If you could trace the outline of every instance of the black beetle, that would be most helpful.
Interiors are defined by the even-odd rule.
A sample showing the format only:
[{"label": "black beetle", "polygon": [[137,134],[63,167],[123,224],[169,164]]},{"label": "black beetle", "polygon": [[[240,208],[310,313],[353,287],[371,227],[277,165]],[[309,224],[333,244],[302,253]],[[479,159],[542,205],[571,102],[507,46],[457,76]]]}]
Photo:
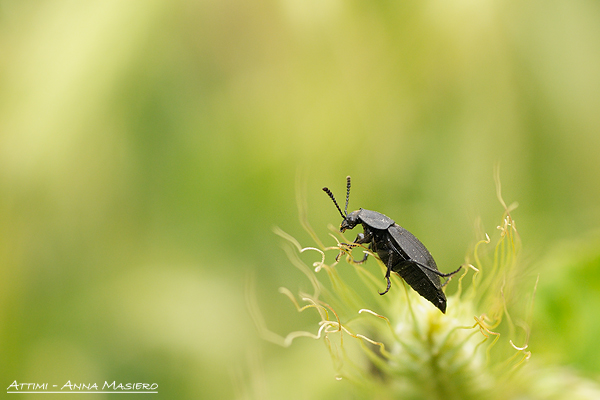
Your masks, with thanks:
[{"label": "black beetle", "polygon": [[[387,279],[387,289],[379,295],[387,293],[391,286],[390,275],[391,271],[398,273],[412,288],[444,313],[446,309],[446,298],[440,282],[440,277],[449,277],[457,273],[462,267],[448,274],[444,274],[439,271],[433,258],[425,246],[411,233],[383,214],[371,210],[360,209],[349,214],[347,212],[351,182],[348,175],[347,182],[346,204],[343,214],[333,194],[327,187],[322,188],[332,200],[343,218],[340,228],[340,233],[352,228],[361,223],[365,233],[359,233],[353,243],[355,245],[368,243],[368,248],[377,254],[381,260],[387,267],[385,278]],[[359,263],[366,261],[368,254],[367,253]]]}]

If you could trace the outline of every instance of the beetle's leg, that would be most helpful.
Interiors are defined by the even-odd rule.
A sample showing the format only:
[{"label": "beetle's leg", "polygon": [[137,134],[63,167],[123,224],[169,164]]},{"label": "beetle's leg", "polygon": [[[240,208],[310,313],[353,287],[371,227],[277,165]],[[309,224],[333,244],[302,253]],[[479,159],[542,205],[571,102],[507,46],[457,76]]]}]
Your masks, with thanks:
[{"label": "beetle's leg", "polygon": [[387,269],[385,277],[387,280],[387,287],[385,291],[383,292],[379,292],[380,296],[386,294],[389,290],[391,286],[390,276],[393,262],[392,263],[393,252],[391,249],[389,252],[389,256],[387,265]]},{"label": "beetle's leg", "polygon": [[372,242],[373,237],[371,236],[373,235],[362,233],[358,233],[357,237],[356,238],[353,243],[357,244],[361,244],[369,242]]},{"label": "beetle's leg", "polygon": [[[365,254],[362,260],[358,261],[355,261],[355,263],[359,264],[363,263],[367,260],[369,253],[367,252],[365,252]],[[369,250],[373,251],[373,243],[371,242],[368,247]]]},{"label": "beetle's leg", "polygon": [[450,277],[458,272],[462,269],[462,265],[456,270],[452,272],[444,274],[439,271],[432,268],[416,261],[411,259],[412,260],[407,260],[414,263],[421,267],[422,267],[428,270],[441,277]]},{"label": "beetle's leg", "polygon": [[[368,249],[372,251],[373,249],[373,235],[367,232],[363,233],[359,233],[356,238],[354,242],[358,244],[369,243]],[[366,252],[362,260],[357,262],[358,263],[363,263],[367,260],[368,256],[368,252],[367,254]]]},{"label": "beetle's leg", "polygon": [[[355,247],[357,247],[361,244],[365,243],[369,243],[369,247],[368,245],[369,250],[372,250],[372,235],[366,235],[363,233],[359,233],[356,238],[352,243],[339,243],[346,246],[351,249]],[[362,260],[358,261],[353,261],[356,263],[361,263],[365,262],[368,256],[366,253]]]},{"label": "beetle's leg", "polygon": [[358,246],[358,245],[363,243],[365,242],[364,238],[364,234],[360,233],[359,233],[356,239],[351,243],[339,243],[351,249]]},{"label": "beetle's leg", "polygon": [[443,274],[439,276],[446,277],[447,277],[446,281],[441,285],[443,287],[450,281],[451,277],[462,269],[462,267],[461,265],[458,269],[450,273],[446,274]]},{"label": "beetle's leg", "polygon": [[350,248],[353,248],[358,246],[358,245],[363,243],[366,242],[365,237],[366,236],[362,233],[359,233],[356,238],[352,243],[339,243]]},{"label": "beetle's leg", "polygon": [[440,274],[441,277],[450,277],[457,273],[462,269],[462,264],[458,269],[452,272],[444,274]]},{"label": "beetle's leg", "polygon": [[360,244],[372,242],[373,238],[371,234],[359,233],[356,238],[352,243],[340,243],[347,246],[351,248],[356,247]]},{"label": "beetle's leg", "polygon": [[344,254],[350,255],[350,250],[353,248],[358,246],[358,244],[352,243],[338,243],[341,245],[346,247],[348,249],[342,249],[344,248],[340,247],[340,252],[336,257],[335,261],[338,262],[341,256]]},{"label": "beetle's leg", "polygon": [[[358,261],[355,261],[355,263],[360,264],[364,263],[367,259],[369,254],[366,251],[365,254],[362,260]],[[371,249],[371,246],[369,246],[369,249]]]}]

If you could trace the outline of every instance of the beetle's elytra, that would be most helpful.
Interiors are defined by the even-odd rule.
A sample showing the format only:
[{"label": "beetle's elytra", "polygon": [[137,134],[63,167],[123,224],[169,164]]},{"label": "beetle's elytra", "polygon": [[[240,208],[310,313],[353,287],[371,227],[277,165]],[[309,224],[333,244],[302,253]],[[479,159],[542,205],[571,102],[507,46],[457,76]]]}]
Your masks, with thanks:
[{"label": "beetle's elytra", "polygon": [[[450,273],[444,274],[439,271],[433,258],[425,246],[411,233],[397,224],[390,218],[378,212],[362,209],[348,213],[347,212],[351,182],[348,175],[346,201],[344,212],[340,208],[333,194],[327,187],[322,188],[333,201],[343,219],[340,228],[340,232],[353,228],[360,223],[365,231],[357,235],[354,244],[368,244],[368,248],[376,254],[387,267],[386,275],[387,289],[379,295],[387,294],[391,286],[390,275],[392,271],[398,273],[412,288],[438,308],[444,314],[446,310],[446,298],[440,282],[440,277],[450,277],[459,271],[461,267]],[[359,262],[366,261],[368,254]]]}]

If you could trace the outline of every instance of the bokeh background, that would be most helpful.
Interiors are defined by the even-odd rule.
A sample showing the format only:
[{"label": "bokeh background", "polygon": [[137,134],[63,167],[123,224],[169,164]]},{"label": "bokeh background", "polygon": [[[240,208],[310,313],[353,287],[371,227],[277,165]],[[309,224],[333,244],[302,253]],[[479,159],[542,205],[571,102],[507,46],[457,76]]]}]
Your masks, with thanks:
[{"label": "bokeh background", "polygon": [[532,276],[540,274],[530,346],[535,363],[564,366],[594,381],[600,376],[600,180],[600,3],[590,0],[548,1],[344,1],[340,0],[70,1],[0,1],[0,377],[5,388],[13,382],[157,382],[161,398],[356,398],[351,384],[335,381],[333,366],[323,343],[301,338],[286,349],[260,339],[245,303],[245,289],[251,281],[268,327],[280,335],[312,326],[317,318],[298,314],[277,287],[307,288],[309,284],[289,262],[272,228],[277,225],[307,245],[313,245],[298,221],[297,190],[306,198],[309,222],[325,241],[328,223],[339,224],[339,215],[320,187],[328,186],[343,199],[346,174],[354,177],[349,209],[363,207],[386,213],[426,243],[443,272],[457,268],[477,238],[475,225],[494,232],[503,211],[495,195],[493,168],[498,165],[505,200],[520,202],[514,214],[523,243],[523,265]]}]

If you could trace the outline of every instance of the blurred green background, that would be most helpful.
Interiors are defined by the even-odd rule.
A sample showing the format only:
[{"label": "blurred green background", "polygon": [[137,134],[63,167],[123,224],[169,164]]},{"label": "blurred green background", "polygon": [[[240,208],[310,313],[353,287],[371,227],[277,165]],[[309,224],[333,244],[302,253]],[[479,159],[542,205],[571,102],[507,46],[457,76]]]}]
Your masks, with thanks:
[{"label": "blurred green background", "polygon": [[353,397],[350,384],[335,381],[332,363],[324,344],[301,338],[286,350],[259,339],[243,299],[246,282],[252,278],[268,327],[280,334],[312,328],[317,318],[301,314],[276,290],[281,287],[308,289],[306,278],[290,264],[271,228],[277,225],[307,245],[313,245],[297,220],[296,179],[307,200],[309,221],[324,241],[328,223],[339,224],[339,215],[320,187],[328,186],[343,199],[346,174],[354,178],[349,209],[366,208],[386,213],[425,242],[443,271],[455,270],[477,238],[474,227],[479,216],[487,232],[494,232],[503,211],[494,194],[493,167],[499,163],[505,201],[521,204],[514,214],[523,242],[523,265],[540,276],[530,348],[537,363],[567,365],[592,380],[600,377],[600,318],[600,4],[596,1],[343,1],[339,0],[221,1],[0,1],[0,375],[5,388],[13,382],[157,382],[161,398],[266,398],[309,399]]}]

